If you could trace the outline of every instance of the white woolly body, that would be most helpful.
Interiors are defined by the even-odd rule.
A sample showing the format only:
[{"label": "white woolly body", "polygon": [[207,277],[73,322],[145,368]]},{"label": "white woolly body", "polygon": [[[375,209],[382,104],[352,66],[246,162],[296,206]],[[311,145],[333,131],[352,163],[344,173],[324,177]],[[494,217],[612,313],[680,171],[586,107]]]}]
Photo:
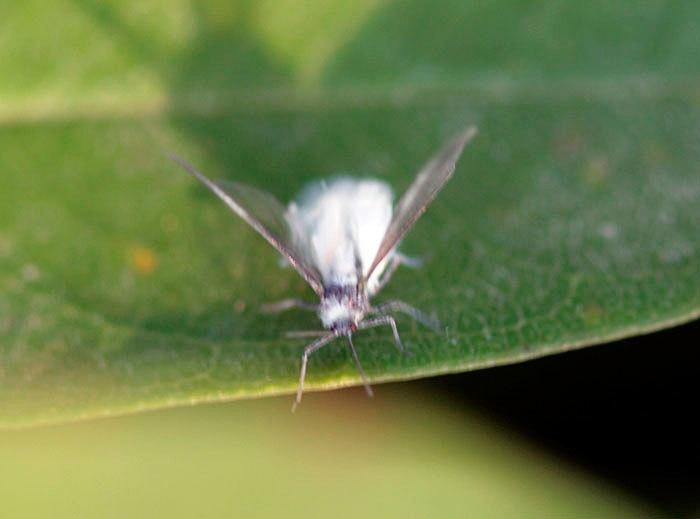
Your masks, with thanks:
[{"label": "white woolly body", "polygon": [[[356,286],[358,282],[358,264],[364,277],[375,258],[392,216],[392,191],[388,185],[378,180],[339,178],[328,183],[322,182],[306,190],[299,201],[289,204],[287,215],[295,240],[309,263],[315,266],[321,274],[325,286]],[[378,282],[381,274],[394,251],[386,255],[367,281],[367,295],[372,295],[378,287]],[[334,308],[334,316],[343,312],[342,308]]]}]

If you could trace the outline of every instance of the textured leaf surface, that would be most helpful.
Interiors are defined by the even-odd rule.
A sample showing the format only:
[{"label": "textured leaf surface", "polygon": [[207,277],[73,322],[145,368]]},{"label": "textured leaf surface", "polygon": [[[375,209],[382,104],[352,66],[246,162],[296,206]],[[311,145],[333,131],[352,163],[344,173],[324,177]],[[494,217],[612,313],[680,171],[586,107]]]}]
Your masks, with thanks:
[{"label": "textured leaf surface", "polygon": [[[442,337],[401,318],[401,334],[414,355],[400,357],[385,330],[360,334],[355,341],[367,372],[374,381],[409,378],[515,361],[640,333],[696,318],[700,312],[700,109],[697,93],[700,7],[631,2],[552,3],[537,8],[504,1],[478,7],[450,0],[437,6],[416,2],[309,3],[287,15],[278,2],[153,2],[136,10],[129,2],[62,1],[49,6],[39,1],[3,5],[0,24],[0,424],[15,425],[81,418],[191,402],[290,392],[295,385],[303,342],[283,338],[284,331],[318,328],[315,316],[300,312],[271,317],[259,314],[260,304],[282,298],[314,296],[293,271],[280,269],[270,247],[159,152],[174,149],[212,177],[248,182],[288,201],[310,180],[342,173],[382,177],[402,192],[415,172],[444,139],[467,124],[479,124],[481,133],[464,155],[453,180],[403,243],[403,252],[427,258],[422,270],[400,270],[379,299],[400,298],[441,318],[448,330]],[[309,388],[354,384],[359,381],[343,344],[335,344],[318,353],[310,362]]]}]

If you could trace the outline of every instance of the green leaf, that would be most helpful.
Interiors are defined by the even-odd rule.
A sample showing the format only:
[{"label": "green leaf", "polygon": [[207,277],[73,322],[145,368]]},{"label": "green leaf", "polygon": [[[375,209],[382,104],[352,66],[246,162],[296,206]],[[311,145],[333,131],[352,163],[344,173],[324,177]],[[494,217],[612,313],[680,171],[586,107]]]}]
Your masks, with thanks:
[{"label": "green leaf", "polygon": [[[309,180],[342,173],[380,177],[402,192],[420,166],[453,131],[477,123],[481,131],[460,162],[456,175],[404,242],[403,252],[427,259],[422,270],[401,269],[377,300],[399,298],[438,316],[447,327],[443,336],[400,318],[400,331],[413,356],[398,355],[386,330],[358,334],[355,342],[365,369],[373,381],[405,379],[513,362],[641,333],[693,319],[700,314],[700,107],[697,96],[699,36],[692,23],[700,14],[700,6],[631,2],[559,2],[536,7],[513,1],[483,3],[361,2],[308,2],[301,6],[276,2],[102,2],[78,0],[46,4],[37,0],[3,5],[0,22],[0,425],[15,426],[111,414],[188,403],[293,392],[304,342],[284,339],[284,331],[318,329],[316,317],[299,311],[272,317],[259,313],[260,304],[283,298],[313,296],[293,271],[280,269],[272,248],[201,187],[165,159],[160,150],[172,150],[192,161],[210,176],[248,182],[289,201]],[[329,388],[359,383],[345,346],[338,342],[311,357],[308,388]]]}]

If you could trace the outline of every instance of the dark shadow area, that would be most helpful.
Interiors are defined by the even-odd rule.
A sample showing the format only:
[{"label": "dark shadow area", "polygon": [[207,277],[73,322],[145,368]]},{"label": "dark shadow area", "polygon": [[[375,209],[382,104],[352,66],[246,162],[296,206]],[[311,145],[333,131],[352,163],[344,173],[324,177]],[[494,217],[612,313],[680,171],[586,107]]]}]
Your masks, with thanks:
[{"label": "dark shadow area", "polygon": [[700,458],[698,414],[698,381],[700,321],[680,327],[644,336],[519,364],[435,379],[424,382],[427,389],[470,409],[478,409],[508,430],[515,430],[548,452],[606,478],[642,498],[650,501],[675,516],[696,516],[700,508]]}]

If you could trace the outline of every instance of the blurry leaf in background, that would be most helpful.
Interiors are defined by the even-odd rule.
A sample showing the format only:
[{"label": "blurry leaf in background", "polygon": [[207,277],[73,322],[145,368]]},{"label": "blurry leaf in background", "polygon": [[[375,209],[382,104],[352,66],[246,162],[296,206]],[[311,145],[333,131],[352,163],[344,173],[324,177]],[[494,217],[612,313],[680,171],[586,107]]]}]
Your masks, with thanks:
[{"label": "blurry leaf in background", "polygon": [[[7,427],[99,416],[187,403],[291,392],[295,388],[303,343],[282,338],[285,331],[318,327],[315,316],[296,312],[277,317],[261,316],[258,305],[283,297],[312,295],[293,272],[279,269],[274,252],[239,220],[161,155],[161,148],[173,149],[211,175],[251,183],[289,201],[310,180],[342,173],[380,177],[402,192],[422,164],[449,135],[468,124],[479,124],[480,136],[466,152],[454,179],[405,241],[403,251],[429,259],[422,270],[400,270],[382,297],[401,298],[440,317],[448,329],[442,337],[401,319],[401,333],[414,356],[398,356],[386,331],[359,334],[356,341],[364,367],[374,381],[404,379],[507,363],[641,333],[694,319],[700,311],[700,148],[700,111],[696,90],[700,36],[691,22],[700,16],[700,3],[557,2],[535,5],[519,2],[311,2],[303,7],[289,2],[108,2],[63,0],[49,4],[32,0],[0,7],[0,425]],[[358,377],[343,345],[335,343],[312,357],[308,387],[329,388],[358,383]]]},{"label": "blurry leaf in background", "polygon": [[487,426],[474,417],[387,387],[383,397],[370,401],[361,394],[338,393],[330,398],[310,399],[315,411],[305,412],[302,420],[289,414],[287,398],[171,411],[26,431],[0,433],[0,511],[4,517],[100,518],[146,517],[465,517],[533,518],[556,517],[636,518],[657,515],[621,492],[590,480],[558,460],[546,457],[493,426]]}]

